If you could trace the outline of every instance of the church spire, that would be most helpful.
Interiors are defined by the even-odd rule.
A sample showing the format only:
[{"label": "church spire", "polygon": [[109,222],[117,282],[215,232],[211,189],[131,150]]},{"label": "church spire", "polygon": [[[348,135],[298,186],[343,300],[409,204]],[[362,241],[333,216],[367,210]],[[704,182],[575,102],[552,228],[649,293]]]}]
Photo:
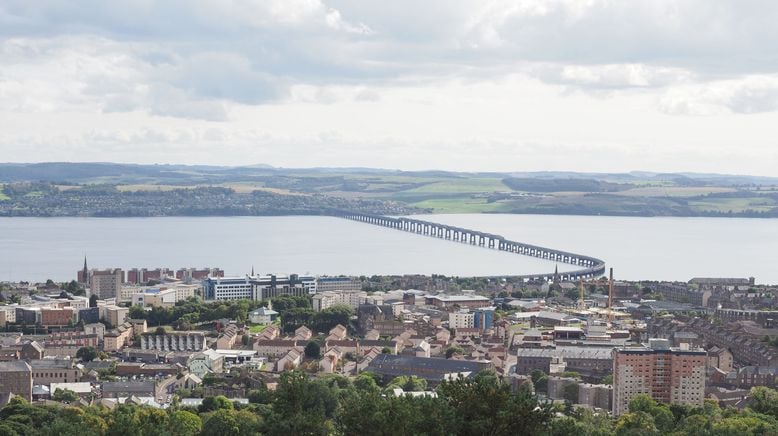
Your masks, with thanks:
[{"label": "church spire", "polygon": [[251,277],[254,277],[255,276],[254,267],[252,264],[251,275]]},{"label": "church spire", "polygon": [[82,280],[84,284],[88,283],[88,275],[87,258],[85,254],[84,260],[84,264],[82,274]]}]

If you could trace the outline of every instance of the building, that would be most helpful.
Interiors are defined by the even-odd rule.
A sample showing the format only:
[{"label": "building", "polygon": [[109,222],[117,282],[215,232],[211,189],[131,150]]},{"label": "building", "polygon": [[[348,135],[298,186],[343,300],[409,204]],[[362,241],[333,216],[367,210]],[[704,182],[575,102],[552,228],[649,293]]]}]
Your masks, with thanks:
[{"label": "building", "polygon": [[487,307],[491,305],[491,302],[489,298],[477,295],[437,295],[433,296],[425,296],[425,304],[437,307],[444,310],[455,310],[466,307],[472,309],[480,307]]},{"label": "building", "polygon": [[124,279],[124,273],[122,269],[118,268],[113,269],[99,270],[93,269],[89,271],[89,291],[90,295],[96,295],[100,299],[106,299],[119,297]]},{"label": "building", "polygon": [[78,310],[78,320],[82,321],[86,324],[98,323],[100,319],[100,309],[97,307],[87,308]]},{"label": "building", "polygon": [[285,355],[289,350],[295,348],[298,344],[297,340],[291,339],[259,339],[253,344],[253,348],[257,353],[257,355],[263,357],[274,358]]},{"label": "building", "polygon": [[227,300],[250,299],[252,298],[253,285],[250,276],[243,277],[232,277],[228,278],[220,277],[209,277],[203,280],[203,294],[205,300]]},{"label": "building", "polygon": [[158,288],[148,288],[150,289],[145,289],[141,292],[133,293],[131,299],[133,305],[137,305],[143,307],[173,307],[177,301],[177,295],[175,289],[167,289],[163,290]]},{"label": "building", "polygon": [[[109,352],[118,351],[131,341],[132,338],[136,331],[132,323],[130,322],[125,322],[112,330],[108,331],[103,334],[103,350]],[[141,333],[138,330],[137,333]]]},{"label": "building", "polygon": [[717,368],[725,372],[729,372],[733,370],[734,366],[734,359],[732,354],[729,350],[715,346],[714,346],[708,350],[708,367]]},{"label": "building", "polygon": [[0,394],[5,394],[9,393],[23,397],[26,401],[32,401],[32,391],[33,385],[32,368],[27,362],[18,360],[16,361],[0,362]]},{"label": "building", "polygon": [[222,332],[218,337],[216,343],[216,349],[232,349],[240,336],[240,330],[236,324],[230,324],[224,328]]},{"label": "building", "polygon": [[276,362],[275,368],[277,372],[283,372],[281,371],[291,370],[298,367],[302,361],[304,353],[302,348],[292,348],[282,357]]},{"label": "building", "polygon": [[159,268],[152,270],[148,270],[145,268],[134,268],[127,271],[127,282],[135,284],[144,284],[153,281],[159,282],[168,277],[173,277],[173,272],[167,268]]},{"label": "building", "polygon": [[334,291],[318,291],[312,298],[313,309],[317,312],[336,305],[345,305],[355,309],[359,307],[359,305],[364,303],[367,297],[367,292],[359,290],[338,290]]},{"label": "building", "polygon": [[269,308],[265,307],[260,307],[249,314],[249,321],[254,324],[269,324],[276,320],[279,314],[279,313]]},{"label": "building", "polygon": [[225,356],[214,350],[208,349],[201,352],[194,354],[189,361],[188,368],[191,374],[195,375],[201,379],[207,374],[214,373],[222,373],[225,359],[224,357]]},{"label": "building", "polygon": [[45,359],[29,360],[32,372],[32,378],[35,385],[48,385],[52,383],[67,383],[80,381],[81,371],[76,365],[75,360],[68,358],[43,358]]},{"label": "building", "polygon": [[201,351],[206,349],[206,341],[205,332],[199,331],[185,331],[177,332],[165,332],[165,334],[158,334],[155,332],[148,332],[141,334],[141,350],[147,350],[176,351]]},{"label": "building", "polygon": [[416,376],[424,379],[431,385],[438,385],[443,379],[455,378],[460,374],[465,377],[471,377],[483,370],[490,368],[490,364],[486,362],[432,358],[398,355],[381,354],[372,359],[366,370],[390,380],[400,376]]},{"label": "building", "polygon": [[481,308],[477,308],[473,311],[474,317],[474,322],[473,327],[483,331],[484,330],[492,329],[494,322],[495,307],[481,307]]},{"label": "building", "polygon": [[585,376],[604,376],[612,371],[612,359],[611,348],[605,347],[560,346],[555,348],[517,348],[516,373],[526,375],[537,369],[550,374],[552,362],[561,361],[565,363],[567,370],[575,371]]},{"label": "building", "polygon": [[315,277],[309,276],[299,276],[295,274],[287,276],[282,276],[270,275],[258,277],[251,281],[252,285],[252,298],[256,301],[265,301],[280,296],[290,295],[291,296],[304,296],[311,295],[316,293],[316,281]]},{"label": "building", "polygon": [[59,309],[51,308],[41,308],[41,325],[46,326],[63,326],[72,325],[75,321],[75,311],[70,308],[63,308]]},{"label": "building", "polygon": [[102,319],[108,323],[111,327],[116,327],[124,323],[128,319],[129,315],[129,308],[110,305],[101,307],[103,311],[103,315]]},{"label": "building", "polygon": [[548,378],[547,389],[548,397],[554,400],[565,400],[565,391],[568,390],[568,386],[575,385],[575,391],[579,390],[578,379],[570,377],[551,376]]},{"label": "building", "polygon": [[705,384],[707,353],[703,350],[686,347],[680,348],[672,348],[668,339],[650,339],[648,346],[629,348],[617,348],[613,350],[613,415],[618,416],[627,412],[630,400],[639,394],[647,394],[660,403],[671,404],[687,404],[695,406],[702,406],[705,395]]},{"label": "building", "polygon": [[217,268],[206,268],[202,269],[190,268],[183,268],[176,271],[175,277],[187,284],[189,284],[207,279],[208,277],[217,278],[224,277],[224,270]]},{"label": "building", "polygon": [[332,291],[362,291],[362,282],[356,277],[319,277],[316,279],[317,285],[316,293]]},{"label": "building", "polygon": [[38,307],[15,307],[15,319],[17,324],[28,325],[35,325],[40,324],[41,320],[41,309]]},{"label": "building", "polygon": [[470,328],[474,328],[474,313],[466,309],[465,309],[449,313],[449,327],[455,329]]},{"label": "building", "polygon": [[578,400],[578,404],[586,405],[595,408],[606,410],[612,410],[612,401],[613,389],[611,385],[599,384],[579,383]]}]

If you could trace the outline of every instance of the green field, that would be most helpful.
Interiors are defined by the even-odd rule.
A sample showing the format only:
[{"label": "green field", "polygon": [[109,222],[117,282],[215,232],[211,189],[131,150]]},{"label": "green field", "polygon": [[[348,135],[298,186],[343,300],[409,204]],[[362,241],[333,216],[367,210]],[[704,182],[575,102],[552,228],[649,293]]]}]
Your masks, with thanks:
[{"label": "green field", "polygon": [[771,198],[757,197],[733,198],[717,198],[706,198],[702,200],[689,201],[689,206],[694,210],[700,211],[729,212],[738,213],[748,210],[752,210],[761,212],[765,211],[769,211],[777,206]]},{"label": "green field", "polygon": [[722,187],[681,187],[659,186],[653,186],[649,187],[640,187],[614,193],[617,195],[628,196],[663,197],[692,197],[710,194],[730,192],[735,192],[737,189]]},{"label": "green field", "polygon": [[413,203],[411,205],[421,208],[431,208],[436,213],[472,213],[495,212],[506,212],[510,209],[503,203],[497,202],[488,203],[486,199],[478,198],[456,198],[452,199],[431,199]]},{"label": "green field", "polygon": [[404,191],[406,193],[460,193],[466,194],[479,193],[504,192],[512,190],[499,179],[493,178],[472,178],[470,179],[451,179],[432,183],[416,188]]},{"label": "green field", "polygon": [[0,189],[0,201],[10,200],[10,197],[5,194],[1,186]]}]

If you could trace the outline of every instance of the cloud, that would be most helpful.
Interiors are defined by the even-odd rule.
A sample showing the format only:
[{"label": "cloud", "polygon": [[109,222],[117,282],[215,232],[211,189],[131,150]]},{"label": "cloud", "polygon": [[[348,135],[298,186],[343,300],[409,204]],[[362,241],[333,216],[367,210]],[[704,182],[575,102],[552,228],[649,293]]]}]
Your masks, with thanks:
[{"label": "cloud", "polygon": [[[471,76],[487,81],[520,71],[551,84],[594,92],[663,87],[695,81],[699,83],[778,71],[778,57],[774,55],[778,29],[768,18],[778,11],[778,3],[740,4],[707,0],[579,1],[436,0],[422,3],[408,0],[369,4],[356,0],[233,0],[111,1],[84,0],[74,2],[9,0],[0,4],[0,38],[5,46],[15,40],[17,52],[7,52],[1,60],[7,66],[7,56],[15,56],[18,76],[5,77],[4,89],[47,68],[72,76],[69,92],[55,91],[23,97],[5,91],[15,105],[31,110],[57,109],[83,98],[82,103],[100,105],[105,111],[144,110],[153,113],[224,119],[228,111],[216,108],[234,103],[256,105],[289,99],[292,86],[393,86],[409,81]],[[179,105],[188,99],[194,108],[190,112]],[[35,84],[34,89],[46,88],[45,84]],[[172,94],[173,102],[161,103]]]},{"label": "cloud", "polygon": [[737,79],[714,81],[702,84],[692,84],[668,90],[660,100],[660,108],[665,112],[671,114],[694,115],[717,115],[726,112],[738,114],[754,114],[778,111],[778,75],[753,75]]}]

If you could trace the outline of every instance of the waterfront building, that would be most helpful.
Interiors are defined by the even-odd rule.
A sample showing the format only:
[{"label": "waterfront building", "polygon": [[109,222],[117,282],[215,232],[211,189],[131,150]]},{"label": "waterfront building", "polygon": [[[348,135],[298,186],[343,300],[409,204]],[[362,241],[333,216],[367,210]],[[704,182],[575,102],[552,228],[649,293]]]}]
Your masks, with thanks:
[{"label": "waterfront building", "polygon": [[319,277],[316,279],[317,285],[317,292],[338,291],[362,291],[362,282],[357,277]]},{"label": "waterfront building", "polygon": [[252,299],[256,301],[265,301],[280,296],[288,295],[293,296],[306,296],[316,293],[316,279],[311,276],[299,276],[295,274],[287,276],[279,276],[273,275],[236,277],[226,278],[220,277],[203,279],[203,292],[205,300],[225,300]]},{"label": "waterfront building", "polygon": [[243,277],[232,277],[228,278],[220,277],[210,277],[203,280],[203,292],[205,300],[227,300],[250,299],[252,298],[253,283],[248,275]]},{"label": "waterfront building", "polygon": [[650,339],[648,346],[625,348],[617,348],[613,350],[613,415],[618,416],[628,411],[629,402],[638,394],[647,394],[658,402],[668,404],[688,404],[694,406],[702,406],[705,395],[705,383],[707,354],[703,349],[686,347],[675,348],[670,346],[670,341],[666,339]]},{"label": "waterfront building", "polygon": [[303,296],[312,295],[317,292],[315,277],[309,276],[299,276],[295,274],[287,276],[280,276],[272,275],[260,276],[252,281],[252,298],[256,301],[265,301],[280,296]]}]

